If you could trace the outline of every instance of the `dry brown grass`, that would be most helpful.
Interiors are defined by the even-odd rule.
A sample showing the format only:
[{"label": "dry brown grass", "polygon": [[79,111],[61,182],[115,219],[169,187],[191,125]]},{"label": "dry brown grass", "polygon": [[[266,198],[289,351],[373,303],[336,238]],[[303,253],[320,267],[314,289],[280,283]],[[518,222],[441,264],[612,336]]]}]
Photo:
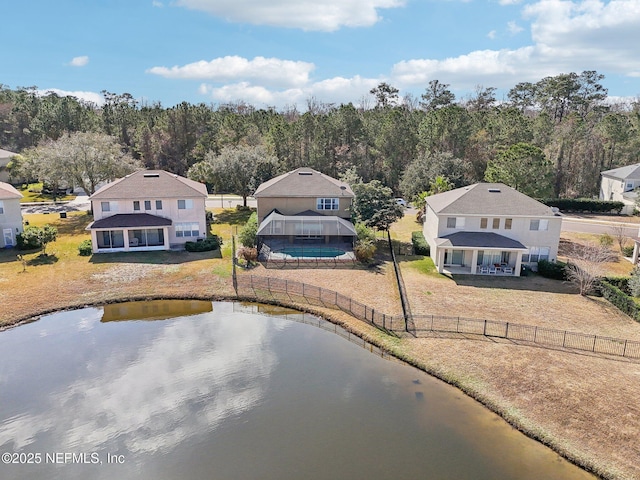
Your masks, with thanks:
[{"label": "dry brown grass", "polygon": [[[640,363],[588,354],[554,350],[476,337],[436,336],[416,339],[391,337],[339,311],[305,305],[299,307],[314,310],[431,373],[459,387],[502,415],[519,428],[540,439],[568,457],[608,478],[625,479],[640,478],[640,413],[637,400],[640,396]],[[233,298],[230,278],[229,245],[230,225],[220,225],[215,228],[226,237],[222,260],[209,254],[151,252],[147,254],[119,254],[78,257],[75,247],[87,235],[68,224],[83,221],[71,218],[68,223],[52,218],[61,227],[69,231],[49,248],[57,260],[49,264],[29,265],[25,274],[12,252],[0,251],[0,322],[10,323],[33,314],[74,306],[143,297]],[[454,280],[412,266],[413,259],[406,257],[401,266],[414,313],[434,313],[500,320],[623,338],[640,339],[640,326],[602,300],[580,297],[570,285],[538,277],[516,278],[467,277]],[[339,292],[386,313],[396,314],[401,311],[392,265],[383,256],[373,268],[281,270],[261,267],[240,274],[265,275],[305,282]],[[420,227],[406,218],[399,239]]]}]

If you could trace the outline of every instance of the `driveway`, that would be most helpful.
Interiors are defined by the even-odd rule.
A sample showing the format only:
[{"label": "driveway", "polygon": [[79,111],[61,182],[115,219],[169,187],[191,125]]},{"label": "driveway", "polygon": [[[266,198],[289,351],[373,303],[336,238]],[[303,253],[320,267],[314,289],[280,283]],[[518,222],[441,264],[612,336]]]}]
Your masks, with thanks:
[{"label": "driveway", "polygon": [[75,199],[67,202],[38,202],[21,204],[21,210],[23,214],[50,213],[81,211],[86,211],[90,210],[90,203],[87,195],[78,195]]}]

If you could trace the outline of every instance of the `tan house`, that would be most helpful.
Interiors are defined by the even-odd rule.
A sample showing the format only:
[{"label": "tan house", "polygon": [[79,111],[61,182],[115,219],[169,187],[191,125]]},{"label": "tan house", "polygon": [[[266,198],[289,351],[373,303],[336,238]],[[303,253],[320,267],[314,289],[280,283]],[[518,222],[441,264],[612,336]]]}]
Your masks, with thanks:
[{"label": "tan house", "polygon": [[2,149],[0,149],[0,182],[9,182],[9,173],[6,167],[10,161],[11,158],[17,154],[13,152]]},{"label": "tan house", "polygon": [[469,186],[427,197],[423,233],[430,247],[430,255],[440,273],[490,274],[519,276],[522,264],[526,264],[536,270],[538,260],[556,261],[562,218],[555,210],[506,185],[498,183],[478,183]]},{"label": "tan house", "polygon": [[89,197],[95,220],[86,228],[91,231],[93,253],[131,251],[169,250],[183,245],[188,241],[195,241],[206,238],[205,202],[207,197],[207,191],[204,184],[161,170],[141,170],[106,185]]},{"label": "tan house", "polygon": [[20,201],[22,194],[9,183],[0,182],[0,248],[12,247],[16,245],[16,235],[23,231],[23,220],[21,212]]},{"label": "tan house", "polygon": [[253,194],[257,201],[258,231],[259,242],[279,241],[283,243],[347,243],[352,244],[356,234],[354,227],[350,220],[350,209],[354,195],[350,187],[345,183],[310,168],[298,168],[261,184]]},{"label": "tan house", "polygon": [[638,197],[636,189],[640,188],[640,163],[635,164],[601,172],[601,185],[599,197],[601,200],[618,201],[622,202],[624,206],[621,212],[623,214],[632,215],[636,208],[636,201]]}]

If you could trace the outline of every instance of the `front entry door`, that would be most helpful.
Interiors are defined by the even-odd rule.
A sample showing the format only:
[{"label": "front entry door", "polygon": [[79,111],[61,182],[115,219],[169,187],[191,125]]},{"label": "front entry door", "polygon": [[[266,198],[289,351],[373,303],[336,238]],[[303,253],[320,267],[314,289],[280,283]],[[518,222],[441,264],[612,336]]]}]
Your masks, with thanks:
[{"label": "front entry door", "polygon": [[13,247],[14,245],[13,230],[11,229],[4,229],[3,231],[4,245],[6,247]]}]

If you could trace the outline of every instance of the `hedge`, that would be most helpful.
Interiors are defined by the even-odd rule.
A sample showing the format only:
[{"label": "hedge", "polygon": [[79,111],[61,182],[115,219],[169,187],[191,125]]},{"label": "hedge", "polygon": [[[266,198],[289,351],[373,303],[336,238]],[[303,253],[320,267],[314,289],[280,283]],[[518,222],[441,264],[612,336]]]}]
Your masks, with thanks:
[{"label": "hedge", "polygon": [[218,236],[211,236],[201,241],[193,242],[185,242],[185,250],[192,252],[199,252],[210,251],[218,249],[222,243]]},{"label": "hedge", "polygon": [[569,199],[562,198],[558,199],[542,199],[541,202],[550,207],[557,207],[560,211],[565,212],[599,213],[608,213],[615,212],[619,214],[624,207],[624,203],[619,201],[611,201],[581,198],[575,199]]},{"label": "hedge", "polygon": [[538,263],[538,274],[544,277],[559,280],[567,280],[566,268],[567,264],[562,262],[552,262],[545,260],[540,260]]},{"label": "hedge", "polygon": [[413,231],[412,234],[412,242],[415,255],[422,255],[426,256],[430,255],[430,248],[424,236],[422,231]]},{"label": "hedge", "polygon": [[605,280],[600,280],[600,291],[603,297],[606,299],[620,310],[635,320],[640,322],[640,306],[631,298],[622,291],[622,290]]}]

